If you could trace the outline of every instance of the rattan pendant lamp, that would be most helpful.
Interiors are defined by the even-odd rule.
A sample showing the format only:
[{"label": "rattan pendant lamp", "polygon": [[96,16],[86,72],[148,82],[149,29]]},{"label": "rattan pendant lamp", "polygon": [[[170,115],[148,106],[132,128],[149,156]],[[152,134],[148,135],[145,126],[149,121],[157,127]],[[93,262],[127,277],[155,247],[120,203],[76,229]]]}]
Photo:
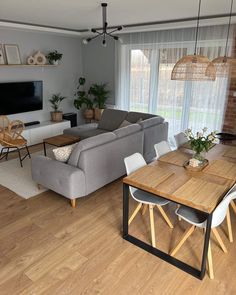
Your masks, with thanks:
[{"label": "rattan pendant lamp", "polygon": [[[229,35],[231,23],[232,13],[233,4],[233,0],[231,0],[230,13],[229,17],[229,21],[228,25],[226,43],[225,48],[225,52],[224,56],[220,56],[211,61],[214,65],[216,69],[216,76],[219,77],[228,77],[233,66],[235,67],[236,65],[236,61],[235,59],[231,57],[227,57],[228,45]],[[206,74],[208,75],[209,70],[207,67]]]},{"label": "rattan pendant lamp", "polygon": [[198,55],[196,54],[199,29],[199,24],[201,4],[201,0],[199,0],[198,14],[197,21],[196,33],[195,44],[194,54],[192,55],[183,56],[175,65],[172,71],[171,78],[173,80],[180,80],[184,81],[188,80],[193,81],[199,81],[210,80],[214,81],[216,77],[216,71],[214,65],[206,56]]}]

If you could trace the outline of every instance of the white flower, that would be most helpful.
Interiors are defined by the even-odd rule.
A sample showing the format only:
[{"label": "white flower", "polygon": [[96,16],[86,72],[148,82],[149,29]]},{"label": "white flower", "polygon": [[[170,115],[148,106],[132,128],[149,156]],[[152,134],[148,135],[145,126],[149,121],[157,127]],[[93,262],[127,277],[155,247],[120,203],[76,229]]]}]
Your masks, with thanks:
[{"label": "white flower", "polygon": [[211,134],[208,136],[208,140],[213,141],[214,141],[215,137]]},{"label": "white flower", "polygon": [[205,133],[208,129],[209,128],[205,127],[203,129],[203,133]]},{"label": "white flower", "polygon": [[199,132],[197,132],[197,138],[199,138],[203,137],[203,133]]}]

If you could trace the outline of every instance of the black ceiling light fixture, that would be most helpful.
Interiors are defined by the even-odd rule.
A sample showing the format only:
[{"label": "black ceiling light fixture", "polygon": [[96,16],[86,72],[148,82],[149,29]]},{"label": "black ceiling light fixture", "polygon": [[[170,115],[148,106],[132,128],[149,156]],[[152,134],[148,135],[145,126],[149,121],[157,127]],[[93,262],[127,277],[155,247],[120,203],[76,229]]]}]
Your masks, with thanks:
[{"label": "black ceiling light fixture", "polygon": [[122,42],[121,38],[112,34],[115,32],[120,31],[122,30],[122,26],[118,26],[117,28],[113,29],[109,32],[108,30],[107,13],[107,3],[101,3],[102,9],[102,19],[103,25],[102,29],[97,29],[93,28],[92,27],[91,32],[96,34],[96,36],[87,38],[88,39],[83,39],[83,43],[86,44],[100,36],[102,37],[102,45],[106,47],[106,38],[107,36],[114,39],[114,40],[118,40]]}]

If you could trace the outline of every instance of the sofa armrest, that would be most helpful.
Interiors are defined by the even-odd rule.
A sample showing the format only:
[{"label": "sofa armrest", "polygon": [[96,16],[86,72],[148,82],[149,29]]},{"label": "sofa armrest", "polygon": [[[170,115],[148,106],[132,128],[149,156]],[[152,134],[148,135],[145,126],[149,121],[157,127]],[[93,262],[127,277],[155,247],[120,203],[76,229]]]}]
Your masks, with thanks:
[{"label": "sofa armrest", "polygon": [[60,194],[70,199],[81,197],[86,195],[85,178],[84,172],[80,169],[58,161],[42,156],[36,156],[32,158],[32,178],[35,182]]}]

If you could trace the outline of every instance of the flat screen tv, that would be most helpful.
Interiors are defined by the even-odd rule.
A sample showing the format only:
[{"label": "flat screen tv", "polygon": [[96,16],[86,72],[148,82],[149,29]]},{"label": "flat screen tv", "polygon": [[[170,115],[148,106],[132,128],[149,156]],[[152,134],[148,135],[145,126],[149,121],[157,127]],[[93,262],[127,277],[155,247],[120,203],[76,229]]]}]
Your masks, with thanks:
[{"label": "flat screen tv", "polygon": [[43,90],[42,81],[32,81],[28,82],[18,82],[0,83],[0,115],[8,115],[12,114],[28,112],[32,111],[41,110],[43,107]]}]

